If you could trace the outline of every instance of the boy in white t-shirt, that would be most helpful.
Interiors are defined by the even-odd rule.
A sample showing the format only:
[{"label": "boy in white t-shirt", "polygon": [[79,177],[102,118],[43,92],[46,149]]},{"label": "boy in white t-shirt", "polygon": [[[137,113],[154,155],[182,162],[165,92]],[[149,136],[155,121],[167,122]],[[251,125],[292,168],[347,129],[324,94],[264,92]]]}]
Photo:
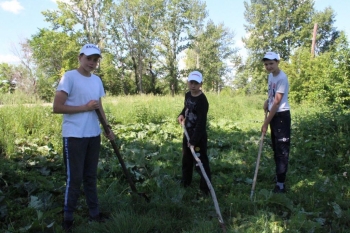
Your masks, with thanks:
[{"label": "boy in white t-shirt", "polygon": [[279,193],[285,193],[286,189],[285,185],[286,175],[288,169],[288,165],[290,146],[290,142],[291,122],[290,107],[288,101],[289,83],[286,74],[279,69],[279,62],[280,60],[279,55],[273,52],[267,52],[262,60],[266,70],[269,72],[268,81],[268,98],[265,102],[263,107],[265,111],[268,111],[269,113],[262,126],[261,131],[265,135],[269,124],[271,132],[272,148],[274,152],[274,158],[276,166],[276,185],[272,192]]},{"label": "boy in white t-shirt", "polygon": [[[64,162],[66,170],[66,187],[65,194],[63,227],[66,232],[70,232],[73,227],[73,215],[81,192],[80,189],[82,183],[85,195],[91,221],[103,221],[102,216],[99,210],[97,192],[97,167],[99,156],[101,138],[100,137],[101,129],[100,129],[98,117],[95,110],[99,109],[104,119],[106,119],[101,100],[105,93],[101,79],[97,76],[91,73],[97,66],[101,58],[101,54],[100,50],[96,45],[90,44],[86,44],[82,48],[78,57],[80,65],[78,69],[68,71],[64,74],[57,87],[53,105],[53,112],[63,114],[62,134],[63,138],[63,150]],[[114,135],[111,130],[109,135],[105,135],[111,140],[114,140]]]}]

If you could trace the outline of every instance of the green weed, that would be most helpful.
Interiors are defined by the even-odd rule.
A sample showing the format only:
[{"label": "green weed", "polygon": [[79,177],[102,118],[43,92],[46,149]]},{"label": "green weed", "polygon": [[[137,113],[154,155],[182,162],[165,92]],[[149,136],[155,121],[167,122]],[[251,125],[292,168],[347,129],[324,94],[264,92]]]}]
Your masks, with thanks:
[{"label": "green weed", "polygon": [[[348,232],[350,219],[349,150],[349,111],[331,106],[312,106],[305,104],[292,105],[292,144],[287,182],[288,192],[284,195],[277,195],[270,192],[274,185],[274,165],[269,135],[265,136],[255,193],[250,201],[250,195],[260,137],[260,130],[264,117],[262,106],[265,96],[240,96],[226,93],[222,95],[207,93],[209,103],[208,148],[212,173],[212,182],[228,232]],[[133,194],[108,139],[103,138],[98,173],[98,186],[101,210],[110,214],[110,220],[103,224],[87,224],[88,212],[83,195],[79,201],[75,217],[75,232],[186,233],[222,232],[211,198],[203,198],[199,192],[199,175],[194,173],[192,185],[185,189],[180,186],[181,174],[181,153],[182,131],[176,119],[183,106],[183,96],[142,96],[108,97],[103,99],[106,115],[117,138],[117,144],[138,191],[146,193],[150,200],[149,204],[140,196]],[[2,232],[61,232],[62,211],[65,178],[62,158],[61,115],[52,114],[52,105],[38,103],[28,106],[21,101],[0,107],[0,228]]]}]

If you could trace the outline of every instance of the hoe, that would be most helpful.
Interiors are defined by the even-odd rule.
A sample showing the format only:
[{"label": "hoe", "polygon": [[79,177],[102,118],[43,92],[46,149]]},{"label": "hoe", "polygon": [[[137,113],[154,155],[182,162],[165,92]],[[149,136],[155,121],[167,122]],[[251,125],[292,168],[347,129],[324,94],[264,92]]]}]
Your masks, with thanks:
[{"label": "hoe", "polygon": [[[150,201],[148,197],[147,197],[145,193],[141,193],[137,192],[136,186],[132,180],[130,175],[121,156],[117,146],[114,140],[109,140],[111,144],[122,168],[123,172],[127,179],[131,189],[133,193],[143,197],[148,202]],[[95,110],[98,116],[99,120],[103,127],[104,131],[107,135],[110,133],[110,130],[102,116],[102,115],[99,109],[97,109]]]}]

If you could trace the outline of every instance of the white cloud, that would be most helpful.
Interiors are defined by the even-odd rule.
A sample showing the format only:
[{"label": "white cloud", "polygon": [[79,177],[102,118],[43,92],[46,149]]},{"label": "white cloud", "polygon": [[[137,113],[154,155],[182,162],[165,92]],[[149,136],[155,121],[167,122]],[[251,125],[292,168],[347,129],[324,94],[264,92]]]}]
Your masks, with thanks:
[{"label": "white cloud", "polygon": [[0,63],[10,63],[8,64],[19,63],[20,61],[20,60],[17,56],[13,55],[9,55],[9,54],[4,55],[0,54]]},{"label": "white cloud", "polygon": [[17,14],[22,10],[25,8],[16,0],[12,0],[10,1],[4,1],[0,2],[0,6],[3,10],[11,12],[15,14]]}]

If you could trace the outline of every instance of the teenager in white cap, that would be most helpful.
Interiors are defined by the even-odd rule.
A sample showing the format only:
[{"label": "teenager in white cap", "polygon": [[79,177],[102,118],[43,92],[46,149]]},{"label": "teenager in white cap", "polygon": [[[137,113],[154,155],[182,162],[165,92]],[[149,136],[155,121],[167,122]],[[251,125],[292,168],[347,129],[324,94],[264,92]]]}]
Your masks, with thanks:
[{"label": "teenager in white cap", "polygon": [[[193,146],[195,151],[200,154],[200,159],[202,163],[209,180],[211,179],[211,175],[207,153],[207,134],[206,127],[209,104],[205,95],[201,89],[203,81],[201,72],[193,71],[188,75],[188,86],[190,91],[185,94],[184,108],[178,117],[178,122],[185,125],[185,126],[190,138],[189,143],[185,135],[183,137],[182,151],[183,155],[182,160],[182,184],[185,188],[191,184],[194,166],[196,163],[191,152],[190,147]],[[205,180],[198,166],[196,166],[196,170],[201,176],[200,184],[199,187],[202,192],[207,195],[209,194],[209,189]]]},{"label": "teenager in white cap", "polygon": [[287,76],[279,67],[280,58],[279,55],[273,52],[267,52],[264,56],[262,60],[266,70],[269,74],[268,79],[268,98],[265,102],[263,107],[265,111],[270,112],[262,125],[261,132],[265,134],[270,123],[272,146],[276,168],[276,185],[272,192],[279,193],[285,193],[286,191],[285,183],[289,157],[290,147],[291,120],[290,107],[288,100],[289,85]]},{"label": "teenager in white cap", "polygon": [[[93,44],[86,44],[81,49],[78,57],[80,65],[78,69],[67,71],[62,77],[57,87],[53,105],[53,112],[63,114],[62,134],[63,138],[63,154],[66,171],[66,186],[64,202],[64,212],[63,227],[66,232],[70,232],[73,227],[73,215],[81,192],[80,190],[82,183],[84,191],[91,221],[102,221],[104,217],[100,214],[97,193],[97,167],[99,156],[101,138],[100,137],[101,130],[100,129],[98,117],[95,110],[99,109],[104,119],[106,119],[101,100],[105,93],[101,79],[92,73],[96,68],[101,58],[101,53],[99,48]],[[106,136],[113,141],[115,135],[110,130],[110,134]]]}]

